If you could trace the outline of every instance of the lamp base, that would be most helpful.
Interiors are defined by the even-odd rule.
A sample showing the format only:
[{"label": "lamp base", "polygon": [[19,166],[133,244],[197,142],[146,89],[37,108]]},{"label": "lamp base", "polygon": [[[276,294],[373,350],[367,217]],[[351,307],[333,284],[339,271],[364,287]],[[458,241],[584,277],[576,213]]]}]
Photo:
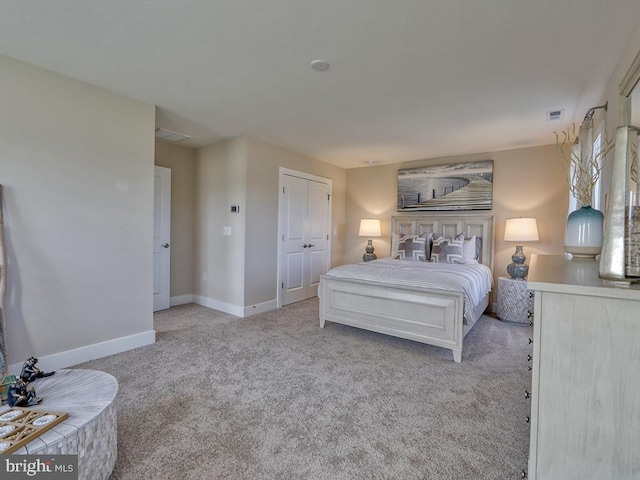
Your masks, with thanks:
[{"label": "lamp base", "polygon": [[516,245],[516,250],[512,257],[513,262],[507,266],[507,271],[512,279],[523,279],[527,276],[529,268],[528,266],[524,264],[526,258],[523,252],[522,245]]},{"label": "lamp base", "polygon": [[521,265],[513,263],[507,266],[507,271],[512,279],[518,279],[523,280],[527,276],[529,268],[527,265]]},{"label": "lamp base", "polygon": [[363,255],[363,261],[366,262],[377,259],[377,255],[374,253],[366,253],[364,254]]},{"label": "lamp base", "polygon": [[365,249],[365,254],[363,254],[363,261],[366,262],[377,259],[377,255],[374,252],[374,248],[372,244],[372,240],[370,238],[367,245]]}]

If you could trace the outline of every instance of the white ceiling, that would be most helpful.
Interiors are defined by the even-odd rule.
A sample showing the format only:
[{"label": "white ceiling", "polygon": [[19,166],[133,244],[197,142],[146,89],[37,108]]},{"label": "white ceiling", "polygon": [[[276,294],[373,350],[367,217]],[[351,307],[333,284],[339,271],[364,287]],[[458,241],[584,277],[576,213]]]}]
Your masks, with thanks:
[{"label": "white ceiling", "polygon": [[[588,108],[596,105],[640,15],[639,0],[136,0],[0,0],[0,53],[154,104],[157,108],[157,126],[193,136],[181,145],[202,146],[227,137],[246,135],[347,168],[364,166],[367,160],[382,164],[443,156],[485,152],[554,143],[553,132],[581,120]],[[313,59],[325,59],[332,67],[319,73],[308,66]],[[561,122],[546,122],[546,112],[563,108],[565,116]]]}]

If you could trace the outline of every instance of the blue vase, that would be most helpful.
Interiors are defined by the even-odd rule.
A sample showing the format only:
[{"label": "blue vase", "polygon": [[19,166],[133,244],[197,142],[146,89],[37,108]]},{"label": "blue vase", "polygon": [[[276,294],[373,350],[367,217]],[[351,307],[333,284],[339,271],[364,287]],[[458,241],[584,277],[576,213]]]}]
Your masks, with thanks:
[{"label": "blue vase", "polygon": [[603,239],[603,225],[604,215],[598,210],[594,209],[589,205],[584,205],[579,209],[572,212],[569,216],[567,220],[565,239],[565,251],[576,257],[593,258],[601,252]]}]

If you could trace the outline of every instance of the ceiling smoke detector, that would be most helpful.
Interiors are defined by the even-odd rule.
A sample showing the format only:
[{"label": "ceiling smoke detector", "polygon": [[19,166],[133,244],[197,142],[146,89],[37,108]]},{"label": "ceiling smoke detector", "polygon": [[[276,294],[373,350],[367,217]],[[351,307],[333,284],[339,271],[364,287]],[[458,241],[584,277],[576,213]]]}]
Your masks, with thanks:
[{"label": "ceiling smoke detector", "polygon": [[155,137],[172,142],[178,142],[187,139],[191,138],[191,136],[172,131],[160,128],[156,128],[155,133]]},{"label": "ceiling smoke detector", "polygon": [[558,109],[560,110],[555,110],[546,112],[546,120],[549,121],[555,121],[560,120],[563,118],[564,114],[564,109]]},{"label": "ceiling smoke detector", "polygon": [[323,71],[328,70],[330,66],[329,63],[323,60],[317,59],[318,60],[313,60],[310,64],[311,68],[317,71]]}]

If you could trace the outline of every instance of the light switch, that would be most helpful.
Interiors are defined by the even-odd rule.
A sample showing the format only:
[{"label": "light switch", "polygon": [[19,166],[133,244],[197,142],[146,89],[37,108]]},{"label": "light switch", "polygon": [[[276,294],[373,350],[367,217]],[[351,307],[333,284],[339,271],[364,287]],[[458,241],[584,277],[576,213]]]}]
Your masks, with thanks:
[{"label": "light switch", "polygon": [[223,235],[228,236],[232,235],[231,234],[231,227],[229,226],[224,226],[223,229]]}]

